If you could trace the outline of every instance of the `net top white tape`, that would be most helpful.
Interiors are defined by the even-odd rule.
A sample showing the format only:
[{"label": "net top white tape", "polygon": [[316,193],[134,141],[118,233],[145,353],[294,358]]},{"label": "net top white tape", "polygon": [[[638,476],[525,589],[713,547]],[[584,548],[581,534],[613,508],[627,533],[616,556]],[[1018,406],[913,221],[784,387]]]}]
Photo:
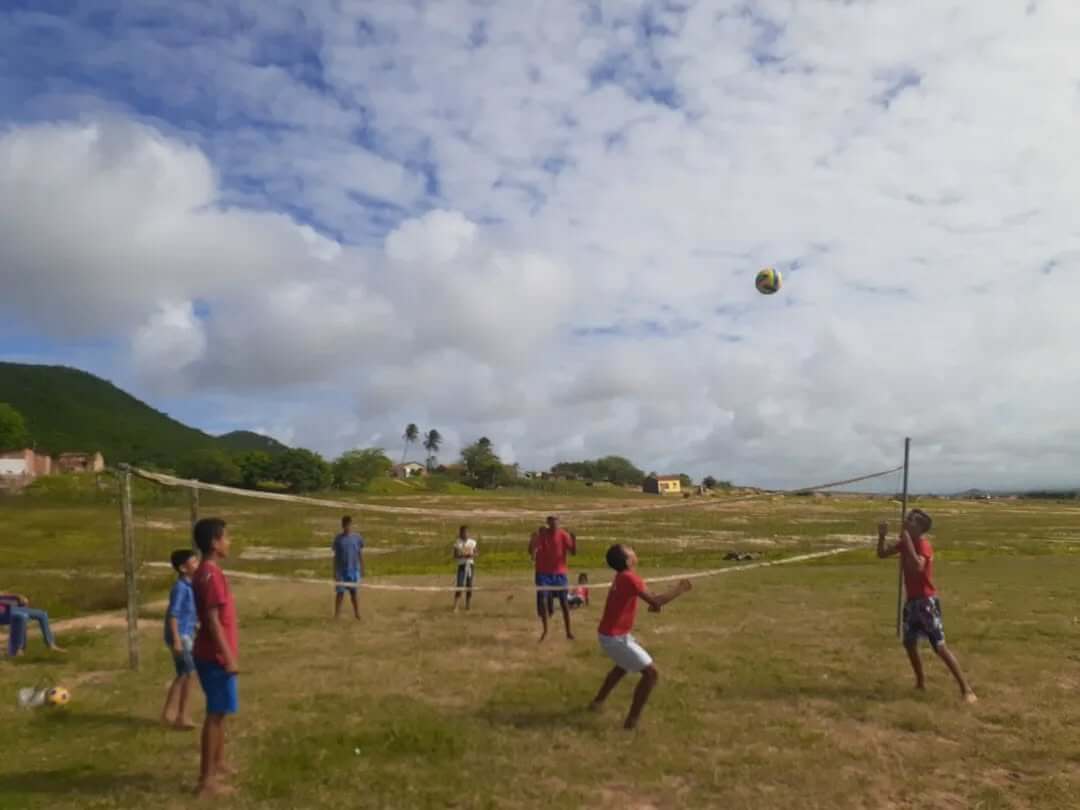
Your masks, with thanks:
[{"label": "net top white tape", "polygon": [[[227,572],[229,577],[250,580],[358,588],[368,590],[407,592],[456,592],[466,589],[455,586],[415,585],[401,585],[373,582],[341,582],[311,577],[294,577],[232,570]],[[783,558],[721,568],[655,577],[644,577],[645,581],[652,584],[702,578],[755,569],[771,567],[829,557],[856,550],[859,546],[847,546]],[[492,592],[531,592],[564,591],[573,586],[493,585],[489,586],[475,586],[470,590]],[[590,590],[600,590],[610,588],[612,583],[589,583]],[[168,562],[150,562],[146,566],[158,568],[172,568]]]},{"label": "net top white tape", "polygon": [[[453,510],[360,503],[243,489],[214,484],[128,467],[133,475],[169,487],[177,487],[209,491],[250,498],[366,512],[459,518],[477,517],[477,510]],[[837,481],[786,491],[766,491],[717,501],[688,499],[667,500],[645,504],[626,504],[618,506],[563,510],[565,515],[598,515],[704,505],[724,506],[784,494],[805,494],[887,476],[904,469],[900,466],[891,469]],[[483,517],[542,517],[550,514],[551,510],[526,509],[502,510],[484,509]]]}]

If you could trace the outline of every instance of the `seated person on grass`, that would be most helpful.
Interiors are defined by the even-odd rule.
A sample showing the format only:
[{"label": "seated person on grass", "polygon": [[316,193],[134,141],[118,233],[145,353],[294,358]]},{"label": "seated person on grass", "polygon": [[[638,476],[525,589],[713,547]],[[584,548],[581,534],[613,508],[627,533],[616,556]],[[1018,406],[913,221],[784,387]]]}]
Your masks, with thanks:
[{"label": "seated person on grass", "polygon": [[51,650],[59,652],[63,651],[56,643],[49,622],[48,614],[43,610],[30,608],[30,599],[24,595],[16,593],[0,593],[0,618],[6,618],[10,626],[8,650],[10,656],[20,655],[26,648],[27,626],[30,621],[38,621],[46,646]]},{"label": "seated person on grass", "polygon": [[588,574],[583,572],[579,574],[577,587],[573,588],[570,592],[568,603],[572,610],[574,609],[590,605],[589,598]]}]

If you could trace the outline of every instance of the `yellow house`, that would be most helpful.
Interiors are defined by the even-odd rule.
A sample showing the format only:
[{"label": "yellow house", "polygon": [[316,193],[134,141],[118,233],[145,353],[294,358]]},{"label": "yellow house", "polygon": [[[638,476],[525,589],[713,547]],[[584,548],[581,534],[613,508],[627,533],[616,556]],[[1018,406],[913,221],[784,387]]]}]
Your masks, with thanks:
[{"label": "yellow house", "polygon": [[658,476],[650,475],[644,479],[642,492],[661,495],[676,494],[681,494],[681,479],[679,475],[662,475]]}]

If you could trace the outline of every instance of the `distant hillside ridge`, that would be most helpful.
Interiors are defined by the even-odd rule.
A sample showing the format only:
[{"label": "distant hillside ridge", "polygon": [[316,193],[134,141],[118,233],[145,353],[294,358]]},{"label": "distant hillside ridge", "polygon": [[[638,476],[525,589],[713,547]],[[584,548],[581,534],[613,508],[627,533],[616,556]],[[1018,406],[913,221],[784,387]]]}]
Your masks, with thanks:
[{"label": "distant hillside ridge", "polygon": [[276,440],[248,431],[236,431],[217,437],[188,426],[153,408],[104,379],[78,369],[67,367],[0,362],[0,402],[8,403],[23,415],[32,441],[38,452],[52,454],[72,451],[101,452],[109,464],[124,462],[171,467],[196,449],[218,449],[230,454],[256,450],[274,454],[288,448]]}]

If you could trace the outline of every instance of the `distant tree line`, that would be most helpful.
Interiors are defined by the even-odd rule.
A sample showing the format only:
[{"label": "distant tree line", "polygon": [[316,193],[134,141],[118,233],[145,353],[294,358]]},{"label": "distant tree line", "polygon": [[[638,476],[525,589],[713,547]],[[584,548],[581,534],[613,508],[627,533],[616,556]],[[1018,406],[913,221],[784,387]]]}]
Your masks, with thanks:
[{"label": "distant tree line", "polygon": [[[305,492],[336,488],[362,489],[391,473],[394,465],[385,450],[377,447],[351,449],[330,462],[314,451],[302,448],[289,448],[267,439],[274,446],[270,451],[233,449],[219,446],[199,446],[179,455],[171,464],[168,457],[140,462],[160,469],[174,471],[179,476],[211,483],[252,489],[266,488]],[[461,449],[457,464],[439,465],[438,454],[443,442],[442,434],[435,428],[422,432],[414,422],[404,428],[401,463],[406,462],[411,446],[420,443],[426,453],[425,466],[428,473],[442,482],[457,482],[476,489],[492,489],[524,482],[518,464],[505,464],[495,450],[490,438],[483,436]],[[597,459],[559,462],[549,470],[552,477],[636,487],[642,484],[646,474],[626,457],[609,455]],[[9,404],[0,402],[0,451],[21,449],[32,443],[32,436],[21,413]],[[707,476],[702,483],[706,488],[729,487],[729,483]],[[689,476],[680,475],[685,488],[694,485]]]}]

